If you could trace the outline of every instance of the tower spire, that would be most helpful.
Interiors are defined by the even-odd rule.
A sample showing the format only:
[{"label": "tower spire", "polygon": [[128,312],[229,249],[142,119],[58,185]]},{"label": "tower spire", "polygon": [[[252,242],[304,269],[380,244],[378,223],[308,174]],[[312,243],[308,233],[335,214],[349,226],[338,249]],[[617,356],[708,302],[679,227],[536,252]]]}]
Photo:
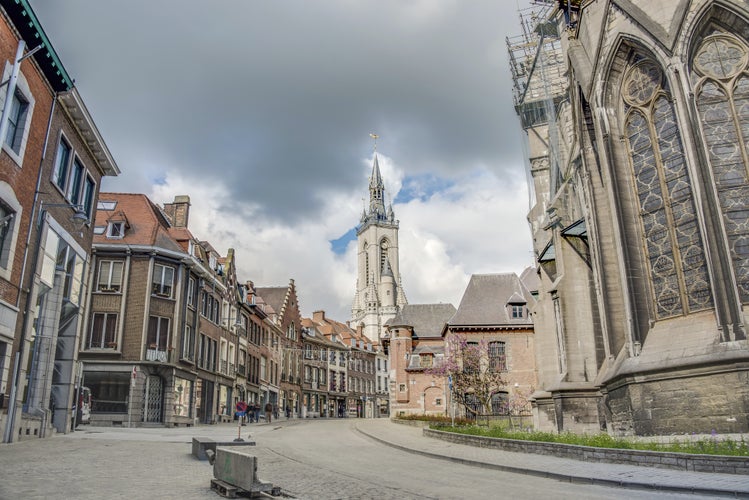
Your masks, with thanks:
[{"label": "tower spire", "polygon": [[382,179],[378,162],[378,158],[375,152],[372,173],[369,184],[370,198],[369,216],[378,220],[386,218],[386,213],[384,201],[384,184]]}]

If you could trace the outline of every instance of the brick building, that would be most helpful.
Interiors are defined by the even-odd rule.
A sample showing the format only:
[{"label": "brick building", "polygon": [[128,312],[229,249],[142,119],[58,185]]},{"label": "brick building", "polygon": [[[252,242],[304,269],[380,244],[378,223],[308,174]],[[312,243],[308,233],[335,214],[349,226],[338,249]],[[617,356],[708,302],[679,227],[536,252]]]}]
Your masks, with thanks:
[{"label": "brick building", "polygon": [[93,396],[92,421],[107,425],[188,425],[231,419],[237,398],[245,394],[235,386],[239,347],[238,336],[246,332],[250,317],[240,306],[242,295],[236,279],[233,251],[223,260],[209,244],[194,237],[188,229],[190,201],[188,197],[180,196],[162,209],[140,194],[102,193],[96,214],[90,304],[80,355],[83,366],[83,384],[90,388]]},{"label": "brick building", "polygon": [[450,304],[406,304],[397,315],[386,323],[386,333],[382,340],[385,351],[388,355],[390,370],[390,416],[397,416],[408,414],[446,414],[448,407],[448,388],[444,378],[427,373],[427,369],[435,366],[441,362],[445,353],[443,332],[448,321],[455,313],[455,307]]},{"label": "brick building", "polygon": [[2,2],[0,12],[0,56],[5,61],[1,79],[6,82],[0,91],[3,109],[0,133],[2,148],[0,155],[0,390],[5,443],[26,436],[46,436],[53,426],[59,433],[70,430],[76,368],[76,348],[84,313],[85,281],[89,268],[93,214],[102,177],[118,175],[119,170],[83,101],[27,1]]},{"label": "brick building", "polygon": [[301,334],[302,323],[294,280],[290,279],[288,287],[256,287],[256,292],[271,309],[267,311],[270,322],[278,332],[277,345],[273,346],[281,356],[280,370],[281,374],[279,386],[278,401],[279,410],[284,411],[288,405],[292,414],[296,416],[301,414],[302,392],[302,365],[301,354],[303,344]]},{"label": "brick building", "polygon": [[[486,359],[490,368],[500,372],[505,386],[492,396],[492,413],[500,414],[506,412],[510,401],[523,401],[533,393],[538,384],[536,374],[534,328],[529,309],[535,302],[529,290],[514,272],[502,274],[472,274],[456,313],[447,323],[445,335],[460,335],[470,343],[486,345]],[[465,413],[464,409],[458,409],[459,413]]]}]

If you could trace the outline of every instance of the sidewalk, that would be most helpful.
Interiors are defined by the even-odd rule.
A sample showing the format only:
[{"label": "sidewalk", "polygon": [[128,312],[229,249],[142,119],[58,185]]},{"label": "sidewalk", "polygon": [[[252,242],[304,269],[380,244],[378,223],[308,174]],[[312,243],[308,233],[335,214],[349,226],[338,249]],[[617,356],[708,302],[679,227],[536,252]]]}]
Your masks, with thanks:
[{"label": "sidewalk", "polygon": [[357,431],[384,444],[412,453],[474,466],[555,479],[573,483],[590,484],[638,489],[709,495],[721,495],[749,499],[749,477],[731,474],[705,473],[622,465],[587,462],[541,455],[518,453],[451,443],[423,436],[422,428],[393,423],[387,419],[368,419],[355,422]]}]

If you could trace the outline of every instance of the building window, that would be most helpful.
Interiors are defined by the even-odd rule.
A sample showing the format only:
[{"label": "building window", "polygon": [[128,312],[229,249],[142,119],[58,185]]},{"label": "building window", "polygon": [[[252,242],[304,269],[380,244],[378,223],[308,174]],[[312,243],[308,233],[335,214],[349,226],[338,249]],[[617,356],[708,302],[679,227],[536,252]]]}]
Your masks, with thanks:
[{"label": "building window", "polygon": [[95,192],[95,182],[91,176],[86,175],[83,186],[83,195],[82,193],[81,203],[83,210],[88,217],[91,218],[93,210],[93,203]]},{"label": "building window", "polygon": [[730,253],[739,296],[743,303],[749,303],[749,248],[746,225],[747,214],[749,210],[749,198],[746,194],[749,189],[749,155],[749,116],[746,111],[749,104],[749,49],[744,41],[726,33],[718,33],[705,37],[694,55],[692,81],[695,88],[694,93],[714,186],[717,193],[716,199],[723,216],[725,234]]},{"label": "building window", "polygon": [[495,392],[491,397],[491,406],[493,415],[505,415],[509,413],[508,396],[507,392]]},{"label": "building window", "polygon": [[380,244],[380,273],[384,272],[387,264],[388,258],[388,241],[385,239],[383,239]]},{"label": "building window", "polygon": [[15,217],[15,213],[7,207],[0,202],[0,267],[7,268],[10,266],[9,258],[13,233]]},{"label": "building window", "polygon": [[72,149],[65,140],[61,138],[60,142],[58,145],[52,179],[52,182],[64,193],[66,188],[66,184],[68,179],[68,171],[70,166],[70,162]]},{"label": "building window", "polygon": [[29,103],[21,91],[17,89],[13,96],[8,117],[8,126],[6,134],[5,142],[15,153],[20,155],[22,143],[24,137],[25,125],[29,109]]},{"label": "building window", "polygon": [[108,211],[113,211],[118,203],[116,201],[100,200],[99,200],[97,204],[97,210]]},{"label": "building window", "polygon": [[174,267],[166,266],[159,264],[155,264],[152,285],[152,293],[158,296],[168,298],[172,298],[174,275]]},{"label": "building window", "polygon": [[130,392],[131,379],[129,372],[97,372],[85,371],[85,384],[91,389],[92,401],[92,405],[91,412],[98,414],[126,414],[128,410],[127,402]]},{"label": "building window", "polygon": [[182,335],[181,343],[182,349],[182,359],[193,361],[194,359],[195,338],[195,334],[190,325],[185,325]]},{"label": "building window", "polygon": [[628,147],[634,191],[644,244],[646,261],[657,318],[666,318],[712,307],[712,295],[703,244],[697,219],[693,192],[672,97],[660,66],[647,58],[640,58],[627,69],[620,93],[624,102],[624,133]]},{"label": "building window", "polygon": [[169,318],[154,316],[150,316],[149,320],[147,340],[148,348],[163,351],[167,350],[169,331]]},{"label": "building window", "polygon": [[71,180],[68,191],[67,196],[70,201],[73,205],[79,205],[81,197],[81,186],[85,174],[85,170],[79,159],[77,157],[73,163],[73,169],[71,175]]},{"label": "building window", "polygon": [[116,239],[120,239],[124,237],[125,230],[125,226],[124,222],[109,222],[107,230],[107,238]]},{"label": "building window", "polygon": [[369,259],[368,246],[366,242],[364,244],[364,261],[365,281],[366,285],[369,285],[371,281],[370,270]]},{"label": "building window", "polygon": [[399,392],[405,392],[406,390],[406,384],[399,384]]},{"label": "building window", "polygon": [[94,313],[93,316],[92,326],[87,347],[88,349],[95,348],[107,348],[114,349],[117,347],[116,342],[116,332],[117,314],[111,313]]},{"label": "building window", "polygon": [[97,287],[97,291],[110,292],[120,292],[122,285],[123,262],[119,261],[100,261],[99,272]]},{"label": "building window", "polygon": [[502,372],[507,371],[506,357],[505,346],[505,342],[500,342],[497,341],[488,343],[489,365],[490,370],[496,372]]},{"label": "building window", "polygon": [[511,317],[514,319],[524,318],[523,311],[524,307],[521,305],[511,305]]},{"label": "building window", "polygon": [[[62,295],[64,300],[70,305],[77,307],[80,305],[83,282],[85,260],[82,256],[77,254],[73,247],[68,244],[65,240],[56,235],[57,242],[56,271],[64,271],[64,277]],[[48,239],[50,237],[48,232]]]},{"label": "building window", "polygon": [[195,278],[190,277],[188,281],[187,302],[188,306],[193,307],[195,306]]}]

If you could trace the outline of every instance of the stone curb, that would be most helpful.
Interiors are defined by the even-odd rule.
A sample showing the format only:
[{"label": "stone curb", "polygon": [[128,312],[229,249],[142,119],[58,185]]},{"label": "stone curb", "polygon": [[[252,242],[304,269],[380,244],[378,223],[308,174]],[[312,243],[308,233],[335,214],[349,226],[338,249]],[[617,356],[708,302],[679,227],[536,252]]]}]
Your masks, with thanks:
[{"label": "stone curb", "polygon": [[653,491],[664,491],[702,495],[717,495],[738,498],[749,498],[749,492],[714,488],[698,488],[633,481],[624,481],[553,472],[546,470],[523,468],[477,461],[458,457],[439,454],[416,449],[390,442],[377,436],[360,429],[357,424],[353,427],[361,434],[376,441],[399,450],[414,454],[471,466],[563,481],[578,484],[585,484]]}]

